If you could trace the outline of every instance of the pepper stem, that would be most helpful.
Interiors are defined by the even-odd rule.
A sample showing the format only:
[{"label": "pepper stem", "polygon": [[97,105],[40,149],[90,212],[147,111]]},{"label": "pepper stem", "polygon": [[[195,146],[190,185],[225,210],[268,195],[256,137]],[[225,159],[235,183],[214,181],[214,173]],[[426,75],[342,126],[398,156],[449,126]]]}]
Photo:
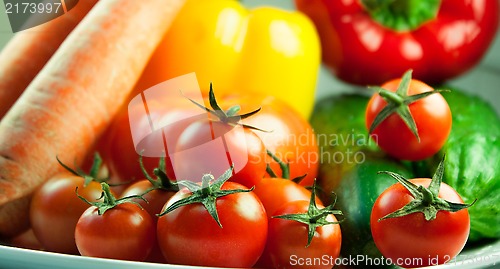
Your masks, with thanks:
[{"label": "pepper stem", "polygon": [[365,9],[375,21],[384,26],[397,31],[409,31],[414,30],[429,21],[437,17],[438,12],[441,5],[441,0],[388,0],[361,0],[362,3]]}]

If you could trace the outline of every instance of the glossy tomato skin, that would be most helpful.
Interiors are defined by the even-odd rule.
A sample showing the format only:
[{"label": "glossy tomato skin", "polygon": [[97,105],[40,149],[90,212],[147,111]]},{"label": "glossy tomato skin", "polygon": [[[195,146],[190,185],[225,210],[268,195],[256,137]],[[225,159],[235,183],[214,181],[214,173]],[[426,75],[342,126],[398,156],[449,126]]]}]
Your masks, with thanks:
[{"label": "glossy tomato skin", "polygon": [[92,206],[85,211],[78,221],[74,235],[78,249],[81,255],[85,256],[125,260],[140,261],[144,261],[150,253],[155,241],[155,228],[154,223],[149,214],[138,206],[134,204],[126,202],[118,205],[101,215],[98,214],[98,209]]},{"label": "glossy tomato skin", "polygon": [[249,188],[253,187],[261,180],[265,173],[266,165],[266,150],[260,138],[252,131],[246,128],[240,126],[234,127],[225,123],[215,120],[204,119],[195,122],[187,127],[179,136],[176,147],[176,151],[180,155],[171,156],[176,178],[180,178],[185,180],[198,181],[201,179],[201,175],[208,173],[214,174],[217,177],[222,174],[234,164],[233,174],[231,181],[241,184]]},{"label": "glossy tomato skin", "polygon": [[100,197],[102,192],[101,185],[96,182],[91,182],[84,188],[84,178],[65,173],[61,173],[44,183],[34,194],[31,202],[30,211],[30,220],[34,234],[46,250],[61,253],[74,254],[78,254],[78,250],[75,241],[74,236],[75,228],[79,218],[89,205],[78,198],[75,191],[78,187],[78,194],[90,201],[95,201]]},{"label": "glossy tomato skin", "polygon": [[[398,114],[393,114],[380,123],[380,124],[373,132],[371,136],[374,141],[388,154],[399,159],[415,161],[424,159],[433,155],[439,151],[446,141],[451,131],[452,120],[451,111],[444,97],[438,92],[417,101],[409,105],[410,111],[415,121],[420,139],[420,143]],[[367,105],[365,118],[367,130],[369,129],[375,118],[388,103],[378,94],[374,94]],[[413,95],[434,90],[430,86],[418,80],[411,80],[408,92],[408,95]],[[390,91],[396,91],[401,79],[394,79],[382,85],[381,87]]]},{"label": "glossy tomato skin", "polygon": [[[197,203],[181,207],[159,218],[157,228],[157,234],[160,247],[167,262],[176,264],[221,267],[235,267],[248,268],[253,266],[260,256],[266,243],[268,224],[267,217],[263,206],[255,194],[251,192],[245,192],[228,195],[218,198],[216,204],[219,218],[223,228],[219,227],[217,223],[209,214],[202,204]],[[166,204],[164,209],[176,201],[188,196],[190,192],[186,189],[182,189]],[[245,189],[243,185],[231,182],[227,182],[222,186],[222,190],[229,189]]]},{"label": "glossy tomato skin", "polygon": [[[222,102],[228,107],[235,105],[240,105],[243,113],[262,108],[258,113],[241,121],[244,123],[266,131],[253,131],[262,141],[267,149],[284,162],[290,165],[290,179],[306,175],[306,176],[299,184],[303,186],[311,186],[318,173],[320,158],[319,149],[315,133],[310,124],[290,106],[276,98],[271,96],[257,95],[232,94],[224,97]],[[278,176],[282,176],[282,172],[278,164],[267,155],[267,161],[273,170]]]},{"label": "glossy tomato skin", "polygon": [[136,182],[129,186],[121,195],[122,199],[124,197],[135,195],[141,195],[146,201],[138,199],[134,201],[142,206],[142,208],[148,212],[153,220],[157,220],[157,214],[160,214],[162,209],[164,205],[176,192],[166,191],[159,189],[149,190],[154,187],[148,180],[144,179]]},{"label": "glossy tomato skin", "polygon": [[[426,221],[422,213],[415,213],[401,217],[379,221],[377,220],[399,209],[414,199],[407,190],[399,183],[391,186],[379,196],[373,207],[370,220],[371,229],[374,241],[377,247],[386,258],[390,258],[394,264],[408,268],[420,267],[441,264],[450,261],[462,250],[468,238],[470,226],[469,215],[467,209],[454,212],[439,211],[435,220]],[[441,182],[439,197],[454,203],[463,203],[458,193],[447,184]],[[427,188],[431,180],[419,178],[410,181],[415,184]]]},{"label": "glossy tomato skin", "polygon": [[[259,263],[267,268],[323,268],[328,269],[334,267],[336,258],[339,256],[341,245],[341,230],[339,224],[327,225],[318,227],[310,245],[306,248],[308,236],[308,228],[305,224],[295,221],[276,218],[272,218],[269,222],[268,240],[263,254]],[[274,215],[280,215],[302,213],[307,212],[309,205],[309,201],[300,200],[285,204],[274,213]],[[328,215],[327,220],[333,222],[338,220],[332,215]],[[319,204],[317,208],[323,208]]]},{"label": "glossy tomato skin", "polygon": [[[150,190],[153,186],[148,180],[144,179],[136,182],[129,186],[121,195],[122,199],[124,197],[135,195],[143,195],[143,197],[146,201],[138,199],[135,201],[139,204],[148,212],[156,227],[157,220],[158,218],[157,214],[160,214],[162,209],[165,204],[176,192],[170,191],[166,191],[159,189]],[[157,241],[155,237],[155,243],[146,261],[159,262],[164,262],[164,258],[159,247],[159,246]],[[147,194],[143,194],[147,191]]]},{"label": "glossy tomato skin", "polygon": [[[203,114],[204,112],[193,104],[185,97],[174,96],[167,94],[164,97],[148,101],[148,108],[149,114],[144,114],[144,107],[142,103],[131,107],[125,107],[118,113],[103,137],[103,156],[109,166],[112,178],[115,182],[128,183],[132,181],[136,181],[145,178],[139,164],[139,155],[135,148],[132,136],[132,132],[146,132],[151,129],[150,120],[157,123],[168,122],[179,119],[186,119],[164,127],[155,132],[162,132],[167,140],[168,145],[162,145],[162,149],[171,151],[175,148],[175,144],[179,134],[194,121],[189,119],[193,115]],[[146,169],[149,173],[158,166],[159,161],[159,157],[143,156],[142,160]],[[174,177],[172,165],[168,153],[165,159],[166,174],[173,179]],[[138,123],[135,129],[131,130],[130,120]]]},{"label": "glossy tomato skin", "polygon": [[[255,187],[254,192],[259,198],[266,210],[266,212],[269,218],[275,215],[275,211],[287,203],[299,200],[309,201],[312,193],[304,187],[288,179],[278,178],[270,178],[264,177]],[[322,203],[317,197],[316,202],[318,205],[322,205]]]},{"label": "glossy tomato skin", "polygon": [[440,83],[450,78],[460,75],[476,65],[481,59],[493,41],[498,28],[499,14],[499,1],[479,0],[445,0],[441,1],[437,16],[414,30],[398,31],[383,26],[372,18],[364,7],[361,1],[299,0],[295,0],[297,8],[309,16],[315,24],[321,39],[323,61],[337,77],[347,82],[363,85],[377,85],[400,75],[409,68],[413,68],[415,78],[434,84]]}]

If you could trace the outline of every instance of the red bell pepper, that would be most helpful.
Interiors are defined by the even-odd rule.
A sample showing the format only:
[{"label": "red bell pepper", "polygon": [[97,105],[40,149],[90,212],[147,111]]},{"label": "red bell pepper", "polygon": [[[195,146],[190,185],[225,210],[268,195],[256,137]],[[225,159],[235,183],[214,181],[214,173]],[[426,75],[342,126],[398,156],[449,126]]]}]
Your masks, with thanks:
[{"label": "red bell pepper", "polygon": [[477,64],[488,49],[497,31],[499,16],[499,0],[493,0],[324,0],[295,0],[297,8],[307,14],[314,22],[320,35],[323,52],[323,61],[337,77],[349,83],[362,84],[380,84],[387,80],[399,77],[410,68],[414,70],[413,76],[430,84],[435,84],[460,75]]}]

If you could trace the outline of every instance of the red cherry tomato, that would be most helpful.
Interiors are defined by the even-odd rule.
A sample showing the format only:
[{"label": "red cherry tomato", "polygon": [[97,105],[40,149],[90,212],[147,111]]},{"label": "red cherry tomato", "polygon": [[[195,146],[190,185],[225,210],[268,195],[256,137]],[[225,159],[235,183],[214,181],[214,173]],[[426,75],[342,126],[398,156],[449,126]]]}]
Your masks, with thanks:
[{"label": "red cherry tomato", "polygon": [[186,180],[197,181],[202,174],[210,173],[220,175],[234,164],[234,173],[230,180],[239,183],[249,188],[255,186],[262,178],[265,173],[266,163],[266,150],[260,138],[251,130],[247,128],[239,126],[234,127],[223,122],[205,119],[194,122],[181,133],[177,142],[176,152],[181,153],[175,157],[171,156],[176,178],[180,178]]},{"label": "red cherry tomato", "polygon": [[[238,95],[223,96],[222,102],[224,106],[241,105],[241,112],[246,112],[251,111],[260,107],[260,111],[254,115],[243,120],[245,124],[257,127],[266,131],[253,131],[262,141],[266,149],[270,151],[279,158],[290,165],[290,178],[294,178],[307,175],[299,184],[303,186],[312,186],[315,178],[317,177],[320,157],[318,145],[314,131],[309,123],[304,119],[292,108],[285,103],[274,97],[261,95],[246,95],[242,94]],[[279,164],[267,156],[267,161],[278,176],[282,176],[280,169]]]},{"label": "red cherry tomato", "polygon": [[[438,211],[435,219],[427,221],[422,213],[414,213],[400,217],[390,218],[378,221],[381,218],[401,208],[414,200],[409,191],[399,183],[393,185],[381,194],[375,202],[372,210],[370,224],[374,241],[377,247],[386,258],[391,259],[392,263],[402,267],[411,268],[442,264],[454,258],[463,248],[468,238],[470,225],[469,215],[466,209],[455,212]],[[438,197],[454,203],[463,203],[458,193],[447,184],[441,182]],[[418,186],[428,187],[432,179],[418,178],[409,181]]]},{"label": "red cherry tomato", "polygon": [[[217,198],[216,207],[222,228],[217,223],[201,203],[190,204],[178,208],[159,218],[157,226],[157,234],[160,247],[167,262],[177,264],[222,267],[235,267],[248,268],[253,266],[260,256],[265,246],[267,235],[267,217],[263,206],[255,194],[251,192],[241,192]],[[186,189],[182,189],[173,196],[165,206],[164,210],[174,203],[189,196],[191,192]],[[227,182],[223,184],[221,190],[246,189],[243,185],[231,182]]]},{"label": "red cherry tomato", "polygon": [[30,220],[34,234],[46,250],[62,253],[78,254],[78,250],[76,246],[74,236],[75,228],[79,218],[89,205],[78,198],[74,190],[78,188],[79,194],[88,200],[95,201],[100,197],[102,192],[100,184],[96,182],[91,182],[84,188],[84,178],[66,173],[61,173],[46,182],[35,192],[31,202],[30,211]]},{"label": "red cherry tomato", "polygon": [[161,189],[156,189],[150,190],[154,187],[148,180],[144,179],[136,182],[129,186],[121,195],[122,199],[124,197],[135,195],[141,195],[146,201],[138,199],[136,202],[142,206],[142,208],[148,212],[153,220],[157,220],[157,214],[160,214],[162,209],[165,204],[175,193],[171,191],[165,191]]},{"label": "red cherry tomato", "polygon": [[82,215],[78,221],[74,235],[78,249],[81,255],[95,257],[139,261],[143,261],[150,253],[155,241],[155,227],[153,221],[148,213],[135,204],[126,202],[121,203],[99,215],[97,207],[93,206],[87,209]]},{"label": "red cherry tomato", "polygon": [[[122,199],[124,197],[136,195],[141,195],[147,201],[141,200],[135,201],[142,206],[150,215],[155,225],[155,231],[158,217],[157,214],[160,214],[164,205],[176,192],[160,189],[153,189],[152,190],[153,186],[150,181],[145,179],[136,182],[129,186],[121,195]],[[159,262],[165,262],[164,258],[159,247],[156,237],[155,242],[150,254],[146,260],[146,261]]]},{"label": "red cherry tomato", "polygon": [[[259,198],[266,210],[266,212],[269,218],[275,215],[275,211],[287,203],[298,200],[309,201],[312,193],[304,187],[288,179],[280,178],[268,178],[264,177],[255,187],[254,192]],[[320,200],[316,198],[316,204],[322,205]]]},{"label": "red cherry tomato", "polygon": [[[392,114],[379,124],[370,135],[382,149],[390,155],[399,159],[416,161],[430,157],[439,151],[446,141],[451,130],[452,121],[450,108],[443,96],[438,93],[435,93],[408,105],[410,112],[415,122],[420,140],[420,142],[397,113]],[[388,103],[378,94],[375,94],[370,100],[366,109],[366,126],[369,129],[377,116]],[[407,95],[409,96],[431,91],[434,89],[419,80],[414,79],[410,81]],[[380,87],[392,92],[396,92],[402,80],[400,79],[393,79]]]},{"label": "red cherry tomato", "polygon": [[[335,265],[335,261],[339,256],[341,245],[341,232],[339,224],[334,224],[317,227],[309,246],[307,246],[308,240],[308,225],[297,221],[277,218],[272,218],[269,223],[269,233],[267,242],[263,257],[261,262],[268,268],[331,268]],[[298,200],[288,203],[284,205],[273,214],[279,215],[303,213],[308,212],[309,205],[309,201]],[[337,220],[334,215],[330,214],[325,219],[330,222],[336,222]],[[324,208],[320,204],[318,208]]]}]

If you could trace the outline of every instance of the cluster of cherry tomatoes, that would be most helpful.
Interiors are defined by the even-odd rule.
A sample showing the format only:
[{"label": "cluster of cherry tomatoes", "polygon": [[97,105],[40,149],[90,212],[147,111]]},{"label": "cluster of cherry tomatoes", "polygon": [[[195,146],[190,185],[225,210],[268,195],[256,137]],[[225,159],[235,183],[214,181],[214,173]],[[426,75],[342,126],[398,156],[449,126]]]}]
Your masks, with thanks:
[{"label": "cluster of cherry tomatoes", "polygon": [[[314,132],[309,124],[292,109],[275,98],[260,96],[225,96],[217,101],[212,89],[203,104],[185,96],[160,100],[148,104],[149,115],[133,114],[145,109],[132,107],[117,116],[100,147],[112,176],[105,182],[98,182],[100,158],[95,160],[88,175],[65,166],[71,173],[61,174],[46,182],[34,195],[30,215],[34,233],[45,250],[96,257],[202,266],[287,268],[299,266],[330,269],[340,254],[341,230],[335,214],[341,214],[332,204],[325,206],[316,196],[315,180],[320,159]],[[371,220],[372,235],[375,243],[384,256],[395,262],[409,257],[436,258],[436,263],[443,263],[447,257],[454,257],[461,251],[467,239],[469,224],[467,206],[450,186],[440,183],[444,167],[441,163],[433,179],[408,180],[389,171],[385,171],[399,182],[382,193],[373,206]],[[396,158],[415,161],[432,156],[442,147],[451,129],[451,117],[445,100],[428,86],[411,78],[411,72],[407,72],[402,79],[391,81],[379,88],[367,106],[366,123],[373,138],[384,151]],[[129,118],[148,124],[152,122],[165,122],[169,119],[182,119],[161,129],[169,153],[161,157],[141,157],[130,132]],[[414,247],[400,248],[400,242],[408,236],[417,240],[423,233],[433,238]],[[223,153],[218,155],[217,147],[206,146],[220,138],[223,142]],[[452,247],[446,249],[436,248],[436,242],[453,242]],[[183,157],[178,155],[201,146],[205,149]],[[457,233],[441,233],[451,227]],[[322,263],[306,264],[321,258]],[[206,113],[201,117],[191,117],[197,113]],[[408,264],[418,267],[426,264]],[[232,132],[239,127],[240,133]]]},{"label": "cluster of cherry tomatoes", "polygon": [[[291,254],[306,260],[325,255],[335,259],[340,254],[341,232],[332,205],[325,207],[306,186],[312,186],[318,170],[318,149],[313,131],[308,122],[285,104],[271,97],[226,96],[217,101],[212,91],[206,106],[184,96],[175,100],[168,98],[148,105],[150,111],[163,111],[148,117],[182,118],[182,113],[205,112],[208,117],[198,117],[163,129],[163,133],[175,142],[177,153],[194,147],[211,143],[216,137],[210,135],[220,130],[229,149],[223,157],[209,151],[204,154],[191,155],[189,159],[174,159],[171,155],[158,158],[142,157],[136,152],[128,127],[129,119],[132,108],[117,117],[106,136],[102,153],[112,176],[107,182],[99,182],[96,161],[88,176],[65,165],[72,173],[61,174],[45,183],[35,194],[31,206],[31,222],[34,233],[44,249],[57,252],[127,260],[224,267],[251,267],[255,265],[272,268],[289,266]],[[236,169],[235,165],[229,165],[222,174],[211,173],[210,159],[226,160],[226,156],[235,162],[240,159],[247,160]],[[240,126],[244,135],[232,135],[230,130]],[[133,179],[133,184],[120,185]],[[154,110],[155,103],[161,110]]]}]

